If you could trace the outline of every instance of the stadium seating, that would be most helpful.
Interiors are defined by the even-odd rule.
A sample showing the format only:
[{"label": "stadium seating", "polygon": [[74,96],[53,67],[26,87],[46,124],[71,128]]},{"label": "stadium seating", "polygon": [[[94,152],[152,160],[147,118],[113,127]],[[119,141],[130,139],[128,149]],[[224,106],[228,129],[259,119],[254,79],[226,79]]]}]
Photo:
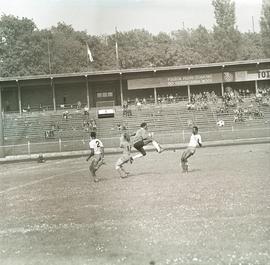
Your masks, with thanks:
[{"label": "stadium seating", "polygon": [[[193,124],[198,125],[201,131],[214,131],[218,132],[221,128],[217,126],[217,121],[222,119],[225,123],[221,130],[229,129],[227,130],[235,129],[262,128],[270,125],[270,106],[261,106],[260,108],[264,114],[264,117],[251,120],[247,119],[243,122],[235,123],[233,108],[229,108],[228,113],[218,114],[216,111],[216,105],[210,103],[208,109],[204,110],[187,110],[185,101],[180,103],[157,105],[146,105],[139,111],[135,106],[131,106],[132,116],[123,116],[121,107],[115,107],[116,110],[115,117],[111,118],[97,119],[96,109],[92,109],[89,114],[89,117],[84,115],[81,111],[71,110],[68,120],[62,118],[63,113],[50,111],[25,113],[21,116],[18,114],[4,114],[4,133],[5,145],[11,145],[32,142],[50,142],[60,138],[63,140],[74,140],[89,139],[89,132],[85,131],[83,127],[83,121],[92,118],[96,118],[98,138],[108,138],[117,137],[121,134],[120,126],[125,125],[131,133],[139,128],[140,122],[148,122],[150,130],[158,134],[173,132],[180,132],[190,130]],[[54,133],[49,137],[45,138],[45,132],[52,130],[52,125],[54,128]]]}]

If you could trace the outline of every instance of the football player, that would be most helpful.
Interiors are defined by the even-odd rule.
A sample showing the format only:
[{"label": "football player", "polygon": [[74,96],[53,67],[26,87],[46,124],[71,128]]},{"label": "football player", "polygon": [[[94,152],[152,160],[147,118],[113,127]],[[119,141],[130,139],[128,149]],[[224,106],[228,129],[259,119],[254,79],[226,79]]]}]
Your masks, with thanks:
[{"label": "football player", "polygon": [[[130,154],[131,150],[131,146],[130,137],[129,133],[125,131],[124,132],[120,138],[120,148],[124,149],[123,150],[123,153],[121,157],[118,159],[116,163],[115,168],[118,172],[119,173],[121,178],[125,178],[127,177],[129,173],[124,170],[123,165],[129,162],[133,163],[132,162],[132,159]],[[125,128],[122,129],[125,130]]]},{"label": "football player", "polygon": [[140,126],[141,128],[137,130],[137,132],[131,136],[134,136],[133,144],[134,148],[141,152],[132,157],[132,160],[146,155],[146,151],[144,150],[144,146],[150,144],[148,143],[152,143],[155,148],[159,154],[160,153],[164,151],[164,150],[160,145],[159,143],[152,139],[152,135],[153,136],[150,132],[149,134],[148,131],[147,123],[143,122]]},{"label": "football player", "polygon": [[90,150],[91,152],[87,159],[86,160],[87,162],[90,158],[90,164],[89,169],[91,174],[94,179],[94,182],[98,182],[99,180],[96,176],[96,172],[104,163],[104,148],[103,144],[100,140],[96,138],[96,132],[91,132],[91,139],[89,143]]},{"label": "football player", "polygon": [[200,134],[198,134],[198,128],[197,126],[193,126],[192,130],[192,134],[190,138],[190,141],[187,148],[183,153],[181,159],[181,164],[183,171],[183,172],[187,173],[188,171],[188,158],[195,154],[196,148],[197,146],[202,147],[202,140]]}]

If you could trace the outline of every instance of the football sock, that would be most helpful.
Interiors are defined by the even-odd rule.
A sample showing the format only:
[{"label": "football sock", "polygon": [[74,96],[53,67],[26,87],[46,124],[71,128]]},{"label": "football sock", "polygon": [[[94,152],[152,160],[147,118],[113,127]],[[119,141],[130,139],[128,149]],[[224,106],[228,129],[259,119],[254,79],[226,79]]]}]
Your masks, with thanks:
[{"label": "football sock", "polygon": [[158,152],[162,151],[161,150],[161,147],[160,146],[156,141],[152,141],[153,146],[155,147]]},{"label": "football sock", "polygon": [[140,153],[136,154],[136,155],[132,157],[134,159],[139,158],[143,156],[141,153]]}]

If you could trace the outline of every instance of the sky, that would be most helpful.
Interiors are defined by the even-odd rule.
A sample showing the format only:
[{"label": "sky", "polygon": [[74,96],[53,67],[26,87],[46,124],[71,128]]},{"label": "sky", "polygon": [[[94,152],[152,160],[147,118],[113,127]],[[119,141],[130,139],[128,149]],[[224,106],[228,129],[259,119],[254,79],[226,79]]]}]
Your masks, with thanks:
[{"label": "sky", "polygon": [[[154,34],[161,32],[170,32],[182,28],[195,28],[200,24],[211,30],[215,22],[214,15],[214,9],[211,3],[213,0],[0,0],[0,15],[4,14],[8,15],[11,14],[20,17],[26,17],[33,20],[39,29],[44,29],[57,25],[57,22],[64,22],[69,25],[72,25],[75,30],[87,31],[89,35],[101,35],[114,33],[116,26],[119,31],[125,31],[144,28]],[[262,0],[235,0],[236,10],[236,24],[241,32],[253,31],[252,16],[254,20],[254,27],[255,31],[259,32],[259,22],[261,11]]]}]

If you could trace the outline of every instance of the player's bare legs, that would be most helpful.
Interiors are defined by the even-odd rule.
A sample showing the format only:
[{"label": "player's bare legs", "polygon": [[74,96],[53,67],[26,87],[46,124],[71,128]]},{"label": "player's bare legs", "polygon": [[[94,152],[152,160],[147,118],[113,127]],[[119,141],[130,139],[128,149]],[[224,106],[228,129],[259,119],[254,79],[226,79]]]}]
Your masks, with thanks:
[{"label": "player's bare legs", "polygon": [[101,166],[105,164],[104,160],[102,159],[101,159],[96,163],[95,167],[95,171],[97,171]]},{"label": "player's bare legs", "polygon": [[90,163],[90,166],[89,167],[90,173],[94,180],[94,182],[98,182],[99,180],[96,175],[96,163],[97,165],[96,159],[93,158]]},{"label": "player's bare legs", "polygon": [[116,166],[116,169],[118,172],[121,178],[126,178],[128,176],[129,172],[125,171],[123,167],[122,166],[118,166],[117,168]]},{"label": "player's bare legs", "polygon": [[129,172],[125,171],[123,167],[124,164],[129,162],[130,160],[130,158],[126,159],[127,160],[122,160],[122,158],[120,158],[116,163],[115,168],[118,172],[121,178],[126,178],[128,176]]},{"label": "player's bare legs", "polygon": [[188,171],[188,158],[192,156],[194,153],[195,152],[189,149],[188,149],[184,151],[181,158],[181,164],[183,171],[183,172],[187,173]]}]

